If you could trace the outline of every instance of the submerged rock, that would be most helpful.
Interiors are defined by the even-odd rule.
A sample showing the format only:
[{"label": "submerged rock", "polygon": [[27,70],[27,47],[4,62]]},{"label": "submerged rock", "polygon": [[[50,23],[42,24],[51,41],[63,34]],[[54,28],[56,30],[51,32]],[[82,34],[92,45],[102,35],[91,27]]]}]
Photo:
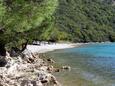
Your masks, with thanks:
[{"label": "submerged rock", "polygon": [[62,66],[62,69],[67,70],[71,70],[71,67],[69,66]]},{"label": "submerged rock", "polygon": [[53,59],[49,58],[46,60],[50,63],[55,63],[55,61]]}]

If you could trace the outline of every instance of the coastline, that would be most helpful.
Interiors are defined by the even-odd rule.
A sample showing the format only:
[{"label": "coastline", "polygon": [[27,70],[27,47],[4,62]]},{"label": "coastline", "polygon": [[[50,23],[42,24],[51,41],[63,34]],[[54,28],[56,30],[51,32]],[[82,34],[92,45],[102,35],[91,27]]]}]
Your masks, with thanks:
[{"label": "coastline", "polygon": [[[55,76],[51,73],[57,72],[56,71],[60,70],[60,69],[53,66],[52,63],[53,61],[55,64],[55,61],[54,61],[48,57],[49,58],[45,58],[44,53],[46,53],[46,52],[55,50],[60,49],[71,48],[75,47],[79,45],[79,46],[82,44],[65,43],[58,44],[60,43],[57,44],[49,45],[35,46],[37,45],[28,45],[26,50],[20,55],[15,57],[10,57],[9,53],[7,51],[7,54],[5,58],[5,59],[7,63],[4,67],[0,67],[0,85],[7,86],[26,86],[24,85],[31,86],[45,86],[43,85],[48,86],[62,86]],[[64,67],[63,69],[68,67]],[[62,67],[62,66],[60,67],[61,69]]]},{"label": "coastline", "polygon": [[[37,45],[29,45],[27,46],[27,50],[31,51],[33,53],[45,53],[51,51],[62,49],[71,48],[78,47],[85,44],[86,43],[58,43],[49,45],[48,44],[39,46]],[[25,53],[26,53],[26,52],[25,51]]]},{"label": "coastline", "polygon": [[[65,66],[61,65],[59,68],[55,67],[52,63],[53,62],[55,63],[57,61],[54,61],[49,57],[46,55],[44,54],[47,52],[57,50],[69,48],[79,47],[83,45],[91,44],[93,43],[55,43],[57,44],[47,45],[49,44],[45,45],[38,46],[36,45],[28,45],[26,50],[24,51],[22,55],[15,57],[10,57],[8,52],[7,51],[7,56],[5,58],[7,62],[7,64],[3,67],[0,68],[0,81],[3,81],[1,82],[0,82],[3,86],[7,86],[7,83],[9,86],[13,86],[16,85],[20,86],[20,84],[25,84],[25,85],[29,84],[33,84],[33,82],[40,85],[37,86],[44,86],[44,85],[44,84],[49,84],[48,85],[45,85],[46,86],[65,86],[60,84],[62,84],[59,80],[59,83],[57,79],[58,77],[52,74],[56,72],[56,71],[62,73],[63,73],[63,71],[61,72],[59,71],[65,68],[66,69],[68,68],[69,70],[69,66]],[[84,82],[84,80],[83,79],[79,79],[77,83],[79,84],[79,82]],[[50,84],[52,84],[53,85],[49,85]],[[80,76],[79,78],[81,78]],[[86,80],[85,82],[87,82]]]},{"label": "coastline", "polygon": [[[45,60],[46,60],[45,63],[49,64],[45,67],[49,67],[47,66],[49,65],[54,68],[49,68],[54,71],[53,72],[49,71],[52,72],[50,74],[54,77],[56,82],[57,82],[57,85],[55,86],[63,86],[61,82],[60,84],[60,81],[57,80],[57,76],[51,74],[54,73],[58,72],[63,73],[63,71],[61,72],[59,71],[64,70],[66,71],[71,69],[71,67],[70,66],[66,66],[62,65],[60,67],[59,65],[56,61],[51,58],[47,56],[44,56],[45,53],[56,50],[64,49],[78,47],[83,45],[86,43],[58,43],[49,45],[48,44],[39,46],[37,45],[28,45],[26,50],[23,52],[26,54],[28,54],[28,51],[35,54],[37,53],[38,54],[42,54],[43,56],[42,55],[40,59]],[[53,61],[54,61],[53,65],[52,63],[47,63],[47,59],[50,58],[52,62]],[[59,66],[55,66],[56,65],[57,65]],[[64,67],[66,68],[63,68]]]},{"label": "coastline", "polygon": [[[102,84],[101,85],[99,84],[99,85],[94,84],[97,82],[98,83],[98,80],[97,81],[87,80],[88,79],[88,77],[91,77],[89,76],[91,74],[92,77],[93,73],[88,73],[89,72],[83,71],[83,73],[84,75],[82,76],[82,74],[80,75],[78,71],[82,71],[82,69],[83,67],[86,67],[85,65],[81,67],[81,70],[78,70],[79,69],[79,63],[80,61],[79,60],[80,60],[79,53],[77,54],[77,52],[73,52],[73,53],[71,52],[72,51],[72,49],[74,50],[77,50],[77,47],[75,49],[72,48],[72,49],[62,50],[61,52],[59,49],[58,51],[50,52],[48,53],[50,57],[50,56],[61,64],[65,64],[71,66],[72,69],[72,71],[70,72],[67,71],[67,72],[64,72],[64,73],[62,72],[62,73],[59,73],[55,75],[59,81],[60,83],[65,84],[63,86],[76,86],[77,85],[77,86],[81,86],[81,84],[83,85],[84,83],[88,83],[89,84],[88,86],[111,86],[111,85],[103,85]],[[85,46],[83,45],[83,48],[82,48],[82,46],[81,47],[82,49],[84,49],[84,47],[87,47],[91,45],[92,46],[93,45],[93,46],[96,45],[96,46],[101,46],[101,48],[99,48],[99,50],[103,49],[103,46],[105,46],[107,48],[106,46],[110,46],[111,47],[109,44],[111,44],[111,42],[103,42],[103,43],[86,43],[85,45],[87,46]],[[81,62],[83,62],[85,64],[84,61],[86,62],[88,60],[84,58],[82,59],[81,57]],[[105,82],[104,84],[106,83],[107,84],[106,82],[107,81],[102,79],[102,77],[100,78],[100,82],[102,80],[102,83]],[[78,59],[76,59],[72,56],[73,55],[73,53],[75,53],[75,57],[77,57]],[[93,61],[92,59],[90,60],[90,56],[88,56],[89,57],[89,61],[87,63],[89,63],[89,61]],[[95,76],[98,77],[98,79],[99,79],[100,76],[97,75],[94,75]],[[85,50],[86,53],[89,53],[87,52],[87,49]],[[74,84],[72,85],[72,83],[76,83],[76,85]],[[114,44],[115,45],[115,43],[112,43],[112,45]],[[79,47],[78,47],[78,51],[79,51]],[[100,60],[98,62],[96,62],[98,64],[98,62],[100,62]],[[93,51],[92,48],[91,51]],[[95,61],[95,58],[94,58],[94,61]],[[77,69],[77,66],[78,66],[78,69]],[[96,47],[97,49],[98,47]],[[96,59],[98,59],[97,57]],[[73,63],[75,63],[74,65]],[[67,77],[66,75],[68,75]],[[74,76],[76,76],[75,78]],[[95,53],[95,50],[94,50]],[[96,67],[93,67],[96,68]],[[112,81],[111,82],[113,83]],[[111,83],[108,83],[111,84]],[[95,47],[94,48],[95,49]],[[72,53],[72,55],[71,54]],[[84,59],[84,61],[83,60]],[[74,60],[72,61],[72,60]],[[76,66],[74,67],[74,66]],[[74,68],[76,68],[74,69]],[[73,71],[75,71],[73,72]],[[75,75],[75,74],[77,74]],[[85,74],[87,74],[85,75]],[[76,77],[78,77],[76,78]],[[102,45],[102,46],[101,45]],[[109,48],[108,48],[109,49]],[[105,49],[106,50],[106,49]],[[82,50],[81,50],[82,51]],[[84,50],[83,51],[84,51]],[[110,51],[111,52],[111,51]],[[69,52],[70,52],[70,53]],[[85,56],[84,56],[85,57]],[[97,60],[96,60],[97,61]],[[105,61],[105,60],[104,60]],[[78,61],[79,61],[79,62]],[[95,63],[95,62],[94,62]],[[78,64],[77,63],[78,63]],[[76,64],[77,64],[77,65]],[[81,64],[80,64],[81,65]],[[90,68],[90,67],[89,67]],[[88,69],[88,68],[87,68]],[[77,69],[77,70],[76,69]],[[85,69],[84,69],[85,70]],[[89,71],[89,70],[88,70]],[[105,75],[104,75],[105,76]],[[86,77],[85,77],[86,76]],[[84,77],[85,77],[85,78]],[[73,79],[74,78],[74,79]]]},{"label": "coastline", "polygon": [[[95,42],[81,43],[62,43],[50,44],[40,45],[42,46],[36,45],[27,45],[27,49],[25,50],[28,50],[33,53],[45,53],[51,51],[62,49],[71,48],[78,47],[83,45],[92,44],[99,44],[110,43],[112,42],[107,42],[109,41],[105,42]],[[25,51],[25,53],[26,53],[26,52]]]}]

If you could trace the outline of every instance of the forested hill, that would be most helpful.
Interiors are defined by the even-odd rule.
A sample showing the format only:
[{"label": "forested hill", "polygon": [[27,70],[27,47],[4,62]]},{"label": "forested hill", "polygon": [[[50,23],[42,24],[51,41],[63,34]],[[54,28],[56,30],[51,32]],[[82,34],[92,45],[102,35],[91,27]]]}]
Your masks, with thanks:
[{"label": "forested hill", "polygon": [[59,0],[59,7],[58,5],[57,11],[55,15],[55,24],[58,30],[65,33],[67,37],[66,39],[71,40],[75,42],[87,42],[94,41],[92,42],[101,41],[115,41],[115,11],[114,0]]}]

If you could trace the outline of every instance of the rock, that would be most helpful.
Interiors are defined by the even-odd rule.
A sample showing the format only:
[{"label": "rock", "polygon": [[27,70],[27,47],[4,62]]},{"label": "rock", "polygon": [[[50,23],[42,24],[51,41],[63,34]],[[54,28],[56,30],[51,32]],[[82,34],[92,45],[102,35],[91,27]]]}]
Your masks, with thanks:
[{"label": "rock", "polygon": [[50,63],[55,63],[55,61],[53,59],[49,58],[46,60]]},{"label": "rock", "polygon": [[58,68],[54,69],[54,72],[60,72],[60,70],[61,69]]},{"label": "rock", "polygon": [[32,85],[30,81],[28,80],[24,80],[21,82],[21,86],[28,86],[28,84],[31,84],[30,86],[32,86]]},{"label": "rock", "polygon": [[40,82],[42,81],[37,80],[39,81],[36,81],[36,86],[42,86],[44,85]]},{"label": "rock", "polygon": [[54,86],[61,86],[54,76],[52,74],[51,79],[52,80],[50,80],[53,85]]},{"label": "rock", "polygon": [[[23,55],[23,57],[19,56],[15,58],[15,57],[13,58],[8,55],[7,55],[5,59],[6,63],[5,66],[1,67],[0,68],[0,86],[54,86],[58,83],[56,79],[50,72],[54,70],[54,67],[50,65],[49,65],[44,61],[38,57],[36,56],[32,56],[36,54],[31,55],[29,54],[25,54],[27,55]],[[51,58],[49,61],[51,60],[51,62],[52,62]],[[51,85],[49,84],[54,83]],[[29,60],[29,64],[28,62]]]},{"label": "rock", "polygon": [[43,83],[48,83],[48,81],[46,80],[41,80],[41,83],[45,84]]},{"label": "rock", "polygon": [[28,58],[29,62],[32,63],[34,62],[34,59],[30,58]]},{"label": "rock", "polygon": [[50,67],[49,65],[47,69],[49,73],[50,71],[50,73],[54,71],[54,68],[51,64]]},{"label": "rock", "polygon": [[3,83],[0,82],[0,86],[4,86]]},{"label": "rock", "polygon": [[47,66],[43,66],[39,68],[41,71],[47,71],[48,67]]},{"label": "rock", "polygon": [[62,69],[67,70],[71,70],[71,67],[69,66],[62,66]]}]

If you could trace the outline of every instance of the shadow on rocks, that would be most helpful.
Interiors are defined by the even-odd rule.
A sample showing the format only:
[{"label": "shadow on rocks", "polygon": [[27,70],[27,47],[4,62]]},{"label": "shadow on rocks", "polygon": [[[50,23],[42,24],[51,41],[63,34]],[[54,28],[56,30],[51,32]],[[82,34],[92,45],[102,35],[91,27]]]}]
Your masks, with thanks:
[{"label": "shadow on rocks", "polygon": [[7,62],[5,58],[5,57],[0,56],[0,67],[4,67],[7,63]]}]

